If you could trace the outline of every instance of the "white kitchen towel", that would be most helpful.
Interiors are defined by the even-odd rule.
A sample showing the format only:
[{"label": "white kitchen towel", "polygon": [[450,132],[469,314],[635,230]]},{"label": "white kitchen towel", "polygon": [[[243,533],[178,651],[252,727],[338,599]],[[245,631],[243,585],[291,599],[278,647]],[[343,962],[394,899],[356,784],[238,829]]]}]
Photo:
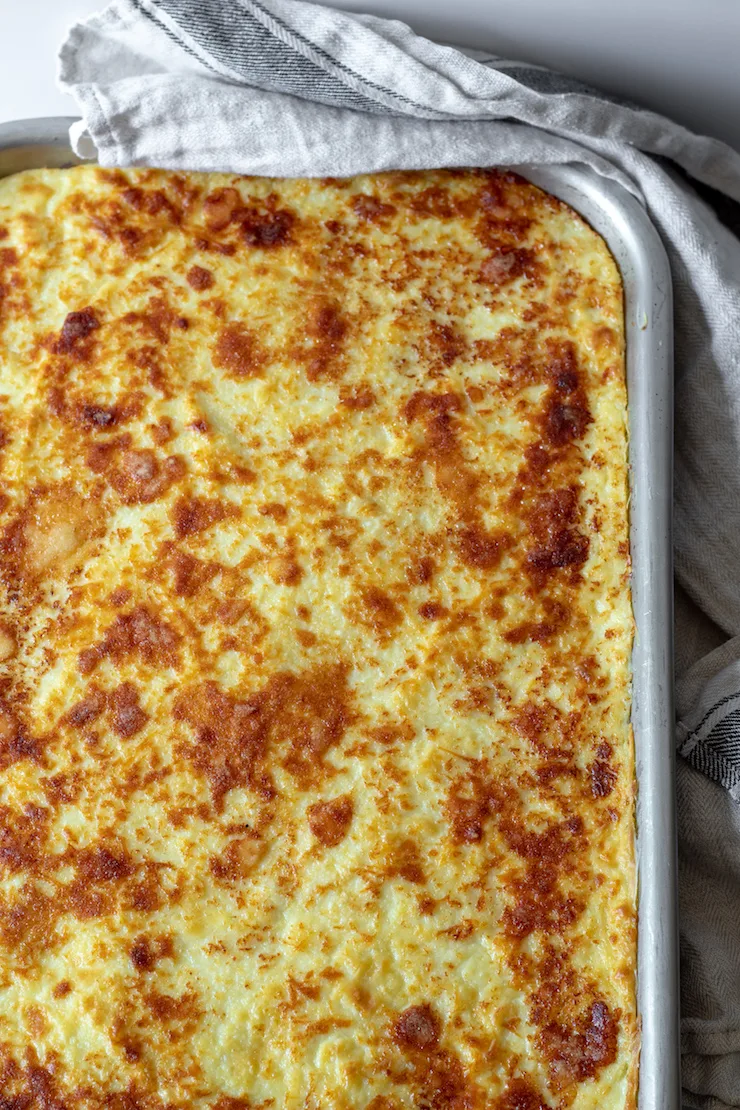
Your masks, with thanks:
[{"label": "white kitchen towel", "polygon": [[713,1110],[740,1106],[740,615],[740,243],[726,225],[740,220],[740,156],[719,141],[699,136],[639,106],[620,102],[540,67],[429,42],[398,22],[340,12],[294,0],[115,0],[105,11],[72,28],[60,51],[60,83],[79,103],[84,120],[71,130],[77,150],[108,165],[141,165],[275,175],[341,175],[386,169],[463,165],[534,166],[546,163],[581,163],[619,182],[645,205],[669,252],[674,281],[677,401],[675,501],[679,702],[679,774],[684,1066],[687,1105]]}]

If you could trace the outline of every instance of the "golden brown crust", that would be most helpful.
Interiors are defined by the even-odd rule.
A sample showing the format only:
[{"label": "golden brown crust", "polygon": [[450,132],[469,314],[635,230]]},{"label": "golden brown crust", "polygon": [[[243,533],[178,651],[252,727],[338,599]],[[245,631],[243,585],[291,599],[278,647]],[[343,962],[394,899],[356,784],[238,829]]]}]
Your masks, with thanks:
[{"label": "golden brown crust", "polygon": [[619,277],[603,242],[567,208],[512,174],[483,171],[396,173],[346,181],[285,181],[88,168],[27,173],[0,183],[0,855],[0,1105],[22,1110],[249,1110],[320,1106],[332,1110],[527,1110],[633,1106],[636,1072],[633,756],[628,724],[630,639],[622,302]]}]

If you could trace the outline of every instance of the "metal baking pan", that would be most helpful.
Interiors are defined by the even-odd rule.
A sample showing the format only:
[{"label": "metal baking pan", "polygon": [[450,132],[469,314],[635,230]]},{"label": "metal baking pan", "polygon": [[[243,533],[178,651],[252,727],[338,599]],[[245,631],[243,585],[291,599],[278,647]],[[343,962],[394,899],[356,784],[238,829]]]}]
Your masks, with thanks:
[{"label": "metal baking pan", "polygon": [[[676,1110],[680,1107],[677,888],[672,680],[672,554],[671,531],[672,479],[672,294],[669,264],[660,239],[641,206],[618,185],[574,166],[554,166],[541,169],[521,169],[524,176],[572,206],[606,240],[621,271],[625,298],[630,446],[630,483],[632,594],[636,628],[633,656],[633,695],[632,722],[635,739],[637,779],[638,967],[637,988],[641,1028],[641,1049],[638,1103],[640,1110]],[[58,117],[0,124],[0,177],[28,168],[68,166],[79,161],[69,145],[68,130],[74,118]]]}]

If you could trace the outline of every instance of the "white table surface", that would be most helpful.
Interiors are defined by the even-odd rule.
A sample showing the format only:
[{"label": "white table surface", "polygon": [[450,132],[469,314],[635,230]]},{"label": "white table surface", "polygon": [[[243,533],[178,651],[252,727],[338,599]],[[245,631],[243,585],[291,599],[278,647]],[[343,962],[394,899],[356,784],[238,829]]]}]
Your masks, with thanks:
[{"label": "white table surface", "polygon": [[[668,113],[697,130],[720,137],[740,149],[740,2],[736,0],[458,0],[453,4],[446,0],[341,0],[336,6],[402,18],[422,33],[553,66]],[[103,6],[91,0],[0,0],[0,120],[75,113],[74,103],[55,88],[55,52],[66,26]]]}]

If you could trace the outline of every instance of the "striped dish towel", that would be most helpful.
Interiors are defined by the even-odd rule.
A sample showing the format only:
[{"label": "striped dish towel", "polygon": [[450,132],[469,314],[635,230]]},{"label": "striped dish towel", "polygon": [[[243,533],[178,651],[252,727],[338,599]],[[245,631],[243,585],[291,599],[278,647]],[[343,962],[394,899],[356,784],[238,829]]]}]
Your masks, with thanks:
[{"label": "striped dish towel", "polygon": [[683,1037],[685,1104],[710,1110],[740,1107],[740,243],[731,229],[740,225],[740,156],[725,145],[543,68],[432,43],[398,22],[340,12],[295,0],[115,0],[106,10],[71,29],[60,51],[59,83],[77,99],[83,118],[71,131],[76,150],[109,166],[138,164],[271,175],[342,175],[387,169],[464,165],[530,166],[577,162],[619,182],[646,206],[668,249],[674,278],[676,334],[676,522],[678,728]]}]

